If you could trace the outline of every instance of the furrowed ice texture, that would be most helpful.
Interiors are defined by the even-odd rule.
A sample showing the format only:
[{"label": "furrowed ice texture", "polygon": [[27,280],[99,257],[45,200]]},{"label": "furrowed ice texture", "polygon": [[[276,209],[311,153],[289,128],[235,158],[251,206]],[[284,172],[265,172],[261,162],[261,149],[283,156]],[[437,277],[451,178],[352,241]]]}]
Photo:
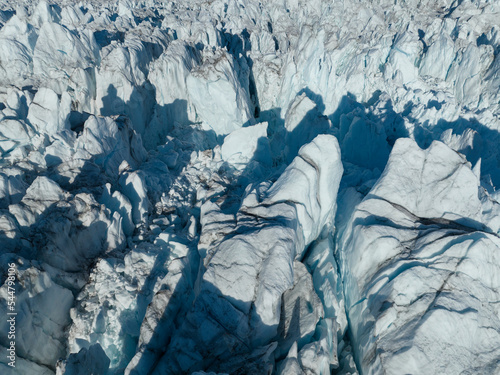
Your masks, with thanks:
[{"label": "furrowed ice texture", "polygon": [[[5,355],[0,357],[1,374],[222,374],[226,373],[283,374],[489,374],[499,372],[498,276],[500,159],[497,152],[500,141],[500,3],[493,1],[408,1],[190,0],[179,2],[135,0],[72,2],[65,0],[2,0],[0,6],[0,313],[6,316],[8,305],[7,264],[16,263],[17,354],[16,368],[9,367]],[[5,352],[9,346],[4,320],[0,334],[0,346]]]},{"label": "furrowed ice texture", "polygon": [[396,142],[384,172],[376,184],[354,211],[345,230],[339,237],[340,259],[344,277],[346,304],[354,346],[360,368],[365,374],[432,373],[456,374],[466,370],[470,373],[496,373],[499,369],[497,344],[500,333],[499,309],[497,305],[499,285],[498,273],[500,241],[497,232],[485,224],[478,194],[479,182],[464,157],[439,142],[433,142],[427,150],[421,150],[413,140],[401,139]]},{"label": "furrowed ice texture", "polygon": [[[146,373],[152,369],[158,374],[188,372],[204,369],[225,372],[267,373],[272,370],[276,345],[285,355],[293,342],[298,341],[300,348],[311,339],[318,321],[323,315],[323,308],[312,287],[312,280],[305,267],[293,259],[301,259],[304,249],[334,217],[336,194],[342,173],[338,143],[333,136],[320,135],[310,143],[302,147],[299,154],[273,185],[266,191],[251,191],[236,214],[235,226],[220,243],[209,250],[204,261],[204,272],[195,301],[177,331],[173,334],[166,353],[160,359],[148,358],[148,368],[144,366],[134,369],[130,373]],[[163,315],[163,330],[169,325],[174,316]],[[171,300],[163,303],[170,309],[171,304],[181,302]],[[278,327],[284,314],[286,328]],[[294,326],[289,326],[288,319],[298,319]],[[295,293],[283,294],[293,286]],[[141,358],[133,358],[137,363],[141,364]],[[281,305],[283,296],[286,306]],[[294,276],[298,281],[294,287]]]}]

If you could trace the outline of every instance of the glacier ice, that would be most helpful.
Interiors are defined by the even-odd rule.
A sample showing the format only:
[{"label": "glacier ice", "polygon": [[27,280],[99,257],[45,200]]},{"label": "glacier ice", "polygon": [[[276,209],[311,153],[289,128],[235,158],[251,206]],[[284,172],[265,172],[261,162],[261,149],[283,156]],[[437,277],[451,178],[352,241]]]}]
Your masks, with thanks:
[{"label": "glacier ice", "polygon": [[[470,374],[499,372],[498,256],[500,223],[500,165],[497,148],[500,141],[500,44],[499,5],[494,1],[280,1],[229,0],[168,2],[131,0],[75,2],[51,0],[4,0],[0,5],[0,309],[4,317],[8,313],[8,264],[15,263],[17,308],[16,367],[12,368],[5,356],[0,357],[0,371],[15,374],[313,374]],[[0,346],[5,352],[10,345],[5,318],[0,333]]]},{"label": "glacier ice", "polygon": [[[362,373],[423,373],[423,369],[432,373],[455,373],[467,369],[480,373],[495,373],[498,364],[490,360],[497,355],[494,343],[497,339],[498,314],[494,302],[498,288],[496,274],[498,246],[498,235],[484,223],[478,193],[479,183],[465,158],[440,142],[433,142],[428,149],[422,150],[411,139],[400,139],[395,144],[384,173],[352,214],[346,229],[339,237],[343,250],[340,256],[344,277],[347,314],[351,323],[353,341]],[[459,337],[469,337],[459,345],[455,345]]]},{"label": "glacier ice", "polygon": [[243,169],[247,168],[250,161],[259,162],[265,166],[271,164],[271,158],[269,141],[267,137],[267,133],[268,127],[267,123],[262,123],[251,126],[238,129],[232,132],[225,138],[220,150],[222,159],[231,165],[238,169]]},{"label": "glacier ice", "polygon": [[[249,372],[266,372],[272,368],[273,359],[271,355],[278,344],[288,352],[287,342],[296,341],[303,345],[312,334],[323,311],[319,298],[315,295],[316,312],[311,315],[307,306],[311,305],[308,294],[312,293],[312,281],[304,266],[294,266],[294,259],[301,257],[303,250],[311,241],[311,225],[321,228],[329,224],[335,203],[336,192],[342,173],[338,144],[335,138],[329,135],[321,135],[300,150],[299,154],[276,182],[265,191],[251,191],[243,200],[236,216],[236,222],[226,239],[212,245],[203,260],[204,271],[193,306],[189,308],[177,331],[169,335],[166,327],[162,327],[163,337],[172,336],[168,349],[159,359],[148,358],[149,367],[158,362],[153,373],[173,373],[209,369],[219,372],[233,372],[239,368]],[[301,306],[301,313],[311,321],[305,327],[300,321],[291,329],[279,328],[280,317],[286,320],[293,319],[295,306]],[[298,279],[309,279],[309,291],[298,287],[295,293],[290,292],[289,303],[285,302],[287,312],[282,312],[282,296],[293,284],[295,272]],[[183,281],[176,283],[174,295],[165,302],[164,314],[178,309],[179,300],[173,300],[177,293],[185,294]],[[298,182],[298,197],[293,199],[289,192],[292,185],[289,180],[302,173],[311,177]],[[333,186],[333,191],[326,194],[320,202],[315,199],[328,187]],[[323,168],[317,165],[326,155],[333,156]],[[170,325],[175,316],[166,315],[160,318]],[[281,344],[272,339],[282,330],[283,340]],[[255,227],[250,233],[241,228]],[[212,357],[218,357],[218,361],[212,362]],[[151,309],[157,309],[156,305],[150,305]],[[152,326],[148,318],[145,323]],[[253,358],[247,363],[246,357]],[[141,368],[140,372],[148,371]]]},{"label": "glacier ice", "polygon": [[[70,321],[69,311],[74,299],[73,295],[70,290],[61,286],[52,280],[49,273],[39,270],[25,261],[18,269],[19,273],[18,278],[21,287],[17,290],[16,297],[19,313],[16,317],[17,328],[16,333],[18,338],[16,347],[17,355],[36,364],[47,366],[53,366],[60,357],[65,355],[66,347],[64,329]],[[1,291],[3,300],[7,298],[7,285],[3,286]],[[2,313],[7,317],[7,305],[2,307]],[[4,320],[2,331],[6,330],[7,320]],[[55,309],[53,304],[56,300],[59,308]],[[4,342],[2,346],[9,347]]]}]

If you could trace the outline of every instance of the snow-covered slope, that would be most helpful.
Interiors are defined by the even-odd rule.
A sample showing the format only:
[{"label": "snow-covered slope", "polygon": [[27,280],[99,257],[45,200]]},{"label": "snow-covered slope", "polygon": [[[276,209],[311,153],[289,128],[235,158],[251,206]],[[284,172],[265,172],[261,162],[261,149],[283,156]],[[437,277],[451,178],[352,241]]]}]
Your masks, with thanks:
[{"label": "snow-covered slope", "polygon": [[188,0],[174,3],[151,0],[88,1],[4,0],[0,4],[0,288],[0,347],[8,353],[9,269],[15,264],[16,360],[13,368],[7,356],[0,356],[0,371],[15,374],[364,374],[500,374],[500,279],[500,194],[500,3],[496,1],[416,1]]}]

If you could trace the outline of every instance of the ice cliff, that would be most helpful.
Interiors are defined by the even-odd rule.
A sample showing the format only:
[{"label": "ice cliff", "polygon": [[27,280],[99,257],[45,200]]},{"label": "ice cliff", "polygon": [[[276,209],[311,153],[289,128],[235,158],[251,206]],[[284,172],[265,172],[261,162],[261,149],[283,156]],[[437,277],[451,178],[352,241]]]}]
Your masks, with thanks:
[{"label": "ice cliff", "polygon": [[188,0],[179,2],[136,0],[73,2],[3,0],[0,4],[0,294],[0,350],[8,353],[9,265],[15,264],[16,359],[14,368],[5,354],[0,357],[0,373],[76,375],[209,374],[347,375],[362,374],[500,374],[500,89],[500,2],[483,0],[417,1]]}]

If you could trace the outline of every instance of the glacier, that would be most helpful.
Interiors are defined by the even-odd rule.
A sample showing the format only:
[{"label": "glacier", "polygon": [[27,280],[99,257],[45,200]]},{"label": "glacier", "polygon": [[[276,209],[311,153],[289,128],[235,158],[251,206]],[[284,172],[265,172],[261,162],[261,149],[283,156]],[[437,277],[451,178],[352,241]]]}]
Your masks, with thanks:
[{"label": "glacier", "polygon": [[[269,0],[187,0],[180,2],[133,0],[75,2],[64,0],[4,0],[0,2],[0,328],[0,372],[10,374],[78,375],[207,374],[347,375],[364,374],[500,374],[500,156],[500,2],[488,0],[335,1]],[[9,315],[15,311],[15,368],[6,354],[11,346]],[[15,264],[15,309],[8,277]]]}]

